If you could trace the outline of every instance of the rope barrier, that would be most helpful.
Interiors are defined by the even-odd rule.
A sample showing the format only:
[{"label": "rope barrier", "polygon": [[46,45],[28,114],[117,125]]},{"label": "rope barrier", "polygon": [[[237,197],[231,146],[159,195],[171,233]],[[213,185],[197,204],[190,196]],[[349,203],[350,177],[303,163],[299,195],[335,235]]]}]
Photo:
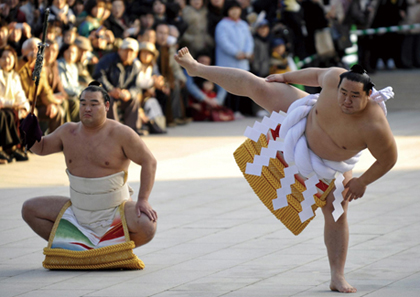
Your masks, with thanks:
[{"label": "rope barrier", "polygon": [[[420,23],[416,23],[418,24],[405,25],[385,27],[373,28],[366,29],[360,30],[353,30],[355,29],[350,30],[350,35],[360,36],[369,35],[383,34],[388,33],[402,32],[407,31],[414,29],[420,29]],[[301,69],[303,66],[308,64],[316,60],[317,56],[316,54],[304,58],[303,60],[299,60],[296,56],[295,59],[295,63],[298,69]],[[356,43],[356,47],[357,49],[357,42],[353,42],[353,47]],[[346,55],[354,55],[355,53],[353,52],[349,54]],[[357,54],[357,50],[356,49],[356,54]]]}]

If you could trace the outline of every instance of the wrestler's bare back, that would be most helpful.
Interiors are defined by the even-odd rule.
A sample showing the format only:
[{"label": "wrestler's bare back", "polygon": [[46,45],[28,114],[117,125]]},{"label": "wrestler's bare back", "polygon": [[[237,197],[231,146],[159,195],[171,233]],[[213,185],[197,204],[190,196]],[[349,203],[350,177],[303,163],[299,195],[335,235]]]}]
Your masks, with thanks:
[{"label": "wrestler's bare back", "polygon": [[107,119],[103,127],[94,131],[86,130],[83,126],[82,122],[74,123],[68,123],[64,126],[59,135],[63,144],[63,151],[68,170],[75,176],[90,178],[101,177],[113,174],[122,171],[127,171],[130,163],[130,161],[125,154],[123,148],[124,136],[131,131],[127,131],[129,128],[113,120]]}]

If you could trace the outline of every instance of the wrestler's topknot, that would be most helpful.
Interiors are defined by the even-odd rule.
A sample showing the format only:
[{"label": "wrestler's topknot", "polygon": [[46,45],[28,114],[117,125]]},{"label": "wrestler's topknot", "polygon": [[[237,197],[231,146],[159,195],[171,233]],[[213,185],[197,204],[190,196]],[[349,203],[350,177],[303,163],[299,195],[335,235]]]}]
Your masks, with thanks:
[{"label": "wrestler's topknot", "polygon": [[345,72],[340,75],[340,80],[338,85],[339,87],[341,83],[344,78],[345,78],[351,81],[359,82],[363,84],[363,89],[366,93],[368,96],[370,91],[374,87],[374,83],[371,80],[365,69],[361,66],[357,64],[356,64],[352,66],[350,71]]},{"label": "wrestler's topknot", "polygon": [[[84,93],[83,92],[87,91],[88,92],[101,92],[103,96],[104,102],[106,103],[107,101],[110,102],[110,98],[108,92],[103,88],[101,83],[97,81],[93,80],[95,81],[90,82],[88,86],[81,92],[80,96]],[[80,97],[79,96],[79,98],[80,101]]]}]

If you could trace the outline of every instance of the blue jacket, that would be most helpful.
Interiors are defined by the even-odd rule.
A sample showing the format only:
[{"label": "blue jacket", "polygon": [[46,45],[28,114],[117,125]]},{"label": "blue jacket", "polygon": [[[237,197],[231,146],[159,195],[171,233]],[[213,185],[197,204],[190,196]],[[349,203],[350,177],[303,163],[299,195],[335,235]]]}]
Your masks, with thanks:
[{"label": "blue jacket", "polygon": [[216,48],[215,65],[221,66],[237,68],[245,70],[249,70],[249,62],[247,59],[241,60],[236,59],[236,55],[240,52],[250,55],[253,53],[254,45],[253,38],[247,23],[242,20],[234,21],[229,18],[225,18],[220,21],[216,27],[215,36]]}]

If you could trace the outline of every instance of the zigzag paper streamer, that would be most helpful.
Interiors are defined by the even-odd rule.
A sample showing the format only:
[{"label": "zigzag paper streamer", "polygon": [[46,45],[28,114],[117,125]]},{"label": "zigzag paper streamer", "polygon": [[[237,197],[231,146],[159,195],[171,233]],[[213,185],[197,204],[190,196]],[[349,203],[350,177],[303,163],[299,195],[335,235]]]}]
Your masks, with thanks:
[{"label": "zigzag paper streamer", "polygon": [[340,173],[336,173],[335,184],[335,188],[336,188],[333,193],[333,194],[335,198],[333,202],[334,210],[332,213],[333,217],[336,222],[344,212],[344,210],[341,203],[344,201],[342,193],[344,191],[344,187],[343,183],[344,179],[344,175]]}]

